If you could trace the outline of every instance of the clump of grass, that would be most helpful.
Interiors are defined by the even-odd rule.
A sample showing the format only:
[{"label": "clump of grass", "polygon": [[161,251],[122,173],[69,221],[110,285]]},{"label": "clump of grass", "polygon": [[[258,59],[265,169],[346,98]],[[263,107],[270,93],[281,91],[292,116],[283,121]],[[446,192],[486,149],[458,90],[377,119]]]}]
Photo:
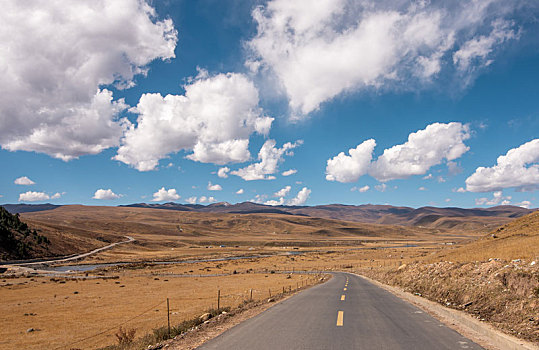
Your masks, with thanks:
[{"label": "clump of grass", "polygon": [[129,344],[132,343],[135,337],[136,329],[132,328],[133,329],[124,329],[120,326],[119,330],[118,331],[115,335],[117,337],[119,345]]},{"label": "clump of grass", "polygon": [[[134,338],[134,329],[128,331],[121,328],[116,335],[119,344],[105,347],[101,350],[125,350],[145,348],[146,347],[175,337],[205,322],[200,317],[196,317],[191,319],[183,321],[178,325],[171,327],[169,335],[168,327],[164,326],[156,328],[150,333],[135,341]],[[219,309],[210,308],[204,312],[211,314],[211,318],[215,317],[223,312],[229,312],[231,307],[224,307]],[[133,330],[133,333],[128,333]]]}]

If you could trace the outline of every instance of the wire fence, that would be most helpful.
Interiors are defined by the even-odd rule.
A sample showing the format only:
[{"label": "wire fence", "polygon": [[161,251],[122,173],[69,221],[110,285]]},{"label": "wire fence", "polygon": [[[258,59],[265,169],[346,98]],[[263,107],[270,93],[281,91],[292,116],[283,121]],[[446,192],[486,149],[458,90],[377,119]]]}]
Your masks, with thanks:
[{"label": "wire fence", "polygon": [[[307,287],[319,282],[320,275],[325,271],[297,271],[284,269],[279,271],[265,269],[260,271],[250,271],[250,273],[261,273],[300,274],[306,276],[298,281],[294,281],[278,287],[264,289],[260,288],[250,288],[239,296],[238,293],[226,293],[226,291],[217,288],[215,291],[215,298],[207,304],[206,310],[216,309],[221,310],[224,308],[235,308],[242,304],[249,302],[271,299],[293,293]],[[154,330],[167,324],[169,336],[170,335],[171,323],[170,319],[171,313],[170,305],[173,305],[175,301],[180,302],[179,298],[167,298],[157,303],[151,307],[140,312],[119,323],[107,327],[98,332],[83,337],[53,348],[53,350],[70,349],[77,349],[72,346],[80,346],[84,344],[95,347],[100,337],[108,336],[115,331],[119,331],[121,327],[132,324],[132,322],[152,312],[158,311],[157,308],[167,303],[166,313],[161,322],[154,324]],[[94,339],[93,346],[89,341]],[[203,305],[198,310],[204,310]],[[207,276],[209,275],[199,275],[199,277]]]}]

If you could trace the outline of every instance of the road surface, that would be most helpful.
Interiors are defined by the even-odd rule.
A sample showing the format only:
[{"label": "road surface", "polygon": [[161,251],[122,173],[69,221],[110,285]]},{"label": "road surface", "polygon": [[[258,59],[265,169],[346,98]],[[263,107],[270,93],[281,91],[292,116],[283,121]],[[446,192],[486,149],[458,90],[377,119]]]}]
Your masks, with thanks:
[{"label": "road surface", "polygon": [[5,262],[3,266],[9,266],[7,265],[16,266],[21,266],[28,267],[53,263],[66,262],[79,260],[102,251],[110,249],[118,245],[133,242],[137,240],[129,236],[124,236],[127,240],[110,244],[106,246],[100,247],[88,252],[67,257],[63,258],[56,258],[48,260],[38,259],[37,261],[29,262]]},{"label": "road surface", "polygon": [[299,349],[394,349],[427,350],[482,349],[481,347],[414,306],[357,276],[343,273],[335,273],[333,278],[325,283],[309,289],[236,326],[198,348],[202,350],[219,349],[252,350]]}]

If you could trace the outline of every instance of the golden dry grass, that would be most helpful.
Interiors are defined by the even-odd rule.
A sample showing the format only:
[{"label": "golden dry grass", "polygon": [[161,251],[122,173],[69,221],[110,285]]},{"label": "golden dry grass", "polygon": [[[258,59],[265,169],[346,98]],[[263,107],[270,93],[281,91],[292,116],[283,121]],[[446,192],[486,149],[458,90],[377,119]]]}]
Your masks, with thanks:
[{"label": "golden dry grass", "polygon": [[[0,331],[0,349],[42,349],[45,343],[50,350],[57,347],[68,349],[72,348],[91,349],[116,343],[114,334],[120,324],[148,310],[150,311],[124,325],[125,328],[135,328],[140,336],[160,326],[166,325],[166,298],[170,299],[172,325],[200,315],[208,308],[217,306],[217,291],[221,289],[221,307],[228,306],[234,307],[250,297],[250,289],[253,289],[253,300],[267,299],[271,290],[275,294],[287,288],[314,282],[313,276],[294,275],[288,279],[286,274],[244,273],[212,277],[181,277],[173,275],[175,269],[149,267],[141,270],[123,270],[112,274],[120,277],[116,279],[99,279],[73,280],[60,278],[56,283],[45,277],[7,279],[1,283],[0,296],[2,310],[1,323],[10,327],[3,327]],[[60,347],[110,328],[113,329],[104,334],[66,347]],[[29,333],[25,331],[33,327],[36,331]],[[202,265],[188,267],[194,269]]]},{"label": "golden dry grass", "polygon": [[521,259],[539,259],[539,211],[537,211],[517,219],[497,229],[475,241],[452,250],[444,250],[438,255],[429,259],[432,261],[443,260],[463,262],[478,261],[482,261],[494,258],[506,260]]}]

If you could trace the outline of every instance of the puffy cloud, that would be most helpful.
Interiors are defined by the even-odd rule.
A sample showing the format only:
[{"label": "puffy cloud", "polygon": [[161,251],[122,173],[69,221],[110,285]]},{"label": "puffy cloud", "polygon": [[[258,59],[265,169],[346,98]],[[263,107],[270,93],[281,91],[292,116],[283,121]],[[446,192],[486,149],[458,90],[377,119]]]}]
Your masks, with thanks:
[{"label": "puffy cloud", "polygon": [[186,199],[186,202],[190,204],[196,204],[197,201],[197,197],[195,196],[191,197],[190,197]]},{"label": "puffy cloud", "polygon": [[422,179],[429,180],[427,179],[432,179],[433,177],[433,176],[430,172],[429,174],[423,177]]},{"label": "puffy cloud", "polygon": [[106,189],[97,189],[93,197],[93,199],[104,200],[113,200],[122,197],[122,195],[119,195],[115,193],[110,189],[104,190]]},{"label": "puffy cloud", "polygon": [[127,107],[122,99],[113,101],[112,92],[103,87],[112,84],[118,88],[133,87],[135,75],[145,75],[148,70],[146,66],[155,59],[167,59],[175,57],[177,33],[170,19],[158,20],[154,9],[144,1],[127,0],[91,2],[51,1],[39,3],[11,0],[3,3],[0,19],[0,72],[0,146],[11,151],[21,150],[41,152],[66,161],[87,154],[96,154],[107,148],[117,146],[122,134],[130,122],[117,116]]},{"label": "puffy cloud", "polygon": [[163,187],[153,194],[153,198],[152,201],[160,202],[161,201],[172,201],[180,199],[180,195],[178,194],[177,193],[176,189],[171,189],[167,190]]},{"label": "puffy cloud", "polygon": [[427,189],[428,188],[422,186],[417,189],[420,191],[426,191]]},{"label": "puffy cloud", "polygon": [[211,197],[201,196],[199,199],[199,203],[211,203],[216,202],[216,199],[214,197],[210,196]]},{"label": "puffy cloud", "polygon": [[222,189],[222,187],[218,184],[213,184],[210,182],[208,182],[207,189],[211,191],[221,191]]},{"label": "puffy cloud", "polygon": [[362,193],[366,192],[371,188],[367,185],[364,186],[358,189],[358,191]]},{"label": "puffy cloud", "polygon": [[14,180],[14,183],[18,185],[32,185],[36,183],[27,177],[25,176],[22,177],[20,177]]},{"label": "puffy cloud", "polygon": [[49,195],[43,192],[39,192],[30,191],[23,193],[19,193],[19,197],[18,201],[43,201],[51,199]]},{"label": "puffy cloud", "polygon": [[297,171],[296,169],[291,169],[287,170],[283,172],[282,171],[282,176],[289,176],[294,174],[298,172]]},{"label": "puffy cloud", "polygon": [[257,203],[264,203],[266,200],[268,196],[264,194],[257,194],[254,199],[251,200],[252,202]]},{"label": "puffy cloud", "polygon": [[385,181],[405,178],[414,175],[420,175],[424,174],[433,166],[439,164],[445,159],[452,162],[470,149],[462,142],[470,137],[469,126],[456,122],[446,124],[440,123],[434,123],[429,125],[424,129],[410,134],[406,143],[394,146],[386,150],[376,161],[372,163],[368,173],[380,181]]},{"label": "puffy cloud", "polygon": [[279,163],[283,161],[284,155],[293,155],[291,150],[297,147],[303,143],[303,141],[299,140],[294,143],[286,142],[282,148],[275,148],[276,142],[270,139],[265,142],[261,148],[258,155],[258,159],[260,162],[251,164],[246,167],[230,172],[232,174],[240,177],[247,181],[256,180],[271,180],[276,178],[272,176],[278,169]]},{"label": "puffy cloud", "polygon": [[210,76],[204,71],[200,71],[198,76],[184,86],[186,95],[168,95],[164,97],[158,93],[143,94],[138,103],[131,111],[138,114],[137,125],[131,125],[122,141],[115,159],[130,165],[141,171],[148,171],[156,168],[158,161],[171,153],[175,153],[181,150],[193,152],[186,157],[192,160],[207,163],[222,164],[247,161],[250,157],[248,148],[250,135],[255,132],[264,135],[268,135],[273,119],[262,115],[262,110],[258,106],[258,92],[253,83],[242,74],[233,73]]},{"label": "puffy cloud", "polygon": [[286,197],[290,191],[291,190],[291,186],[285,186],[285,187],[274,193],[274,197]]},{"label": "puffy cloud", "polygon": [[531,203],[532,202],[524,200],[526,201],[519,202],[521,203],[516,203],[516,205],[524,208],[529,209],[531,205]]},{"label": "puffy cloud", "polygon": [[298,193],[296,197],[291,199],[287,202],[288,205],[295,206],[303,205],[309,197],[311,193],[311,190],[306,187],[303,187]]},{"label": "puffy cloud", "polygon": [[[494,47],[515,36],[511,32],[511,23],[502,19],[518,5],[494,0],[464,2],[460,1],[438,2],[408,2],[328,0],[315,1],[303,0],[274,0],[255,9],[252,15],[257,24],[257,35],[246,44],[251,54],[245,65],[256,71],[272,71],[288,97],[293,116],[301,117],[319,108],[320,104],[344,92],[372,89],[402,88],[411,89],[429,84],[444,68],[450,71],[465,64],[483,66],[475,58],[486,59]],[[492,23],[493,30],[484,39],[485,23]]]},{"label": "puffy cloud", "polygon": [[503,196],[502,191],[497,191],[493,193],[493,197],[491,199],[484,197],[475,199],[475,204],[478,205],[497,205],[501,203],[503,205],[509,205],[512,198],[511,196]]},{"label": "puffy cloud", "polygon": [[494,47],[503,43],[508,40],[517,38],[517,34],[512,28],[514,23],[507,21],[501,20],[497,20],[492,23],[492,31],[487,35],[483,35],[471,39],[465,42],[458,51],[453,54],[453,63],[461,70],[475,69],[476,67],[487,66],[491,64],[493,60],[487,59],[494,49]]},{"label": "puffy cloud", "polygon": [[218,177],[223,178],[228,178],[228,173],[230,170],[231,169],[227,167],[223,167],[219,169],[217,173]]},{"label": "puffy cloud", "polygon": [[330,181],[347,182],[355,182],[363,175],[367,173],[372,157],[372,153],[376,144],[375,139],[369,139],[360,144],[354,149],[349,149],[347,156],[344,152],[340,152],[338,155],[327,161],[326,174],[326,180]]},{"label": "puffy cloud", "polygon": [[49,198],[53,199],[57,199],[61,198],[62,195],[66,193],[65,192],[61,193],[58,192],[54,194]]},{"label": "puffy cloud", "polygon": [[452,192],[462,193],[465,193],[466,191],[467,190],[462,187],[458,187],[460,188],[454,188],[453,187]]},{"label": "puffy cloud", "polygon": [[[373,139],[366,140],[355,148],[349,150],[349,156],[342,152],[327,161],[326,174],[326,179],[330,181],[349,182],[354,182],[367,173],[382,182],[396,179],[400,179],[415,175],[425,174],[431,167],[441,163],[444,159],[450,161],[457,159],[469,149],[463,142],[470,137],[469,126],[456,122],[446,124],[438,123],[429,124],[425,129],[410,134],[407,142],[384,150],[383,154],[375,161],[371,161],[372,153],[376,143]],[[429,179],[433,177],[430,174],[423,178]]]},{"label": "puffy cloud", "polygon": [[240,188],[237,192],[236,190],[236,194],[240,195],[244,193],[244,191],[242,187],[241,190]]},{"label": "puffy cloud", "polygon": [[473,192],[484,192],[495,191],[507,188],[515,188],[520,191],[532,191],[539,188],[539,139],[535,139],[510,150],[504,155],[497,157],[497,164],[492,167],[478,167],[472,175],[466,179],[466,190]]},{"label": "puffy cloud", "polygon": [[363,193],[367,192],[370,188],[370,186],[366,185],[362,187],[359,187],[361,188],[355,186],[350,189],[352,191],[357,191],[361,193]]},{"label": "puffy cloud", "polygon": [[284,198],[282,197],[280,197],[278,201],[276,200],[271,200],[264,202],[265,205],[269,205],[274,206],[283,205],[284,203]]}]

